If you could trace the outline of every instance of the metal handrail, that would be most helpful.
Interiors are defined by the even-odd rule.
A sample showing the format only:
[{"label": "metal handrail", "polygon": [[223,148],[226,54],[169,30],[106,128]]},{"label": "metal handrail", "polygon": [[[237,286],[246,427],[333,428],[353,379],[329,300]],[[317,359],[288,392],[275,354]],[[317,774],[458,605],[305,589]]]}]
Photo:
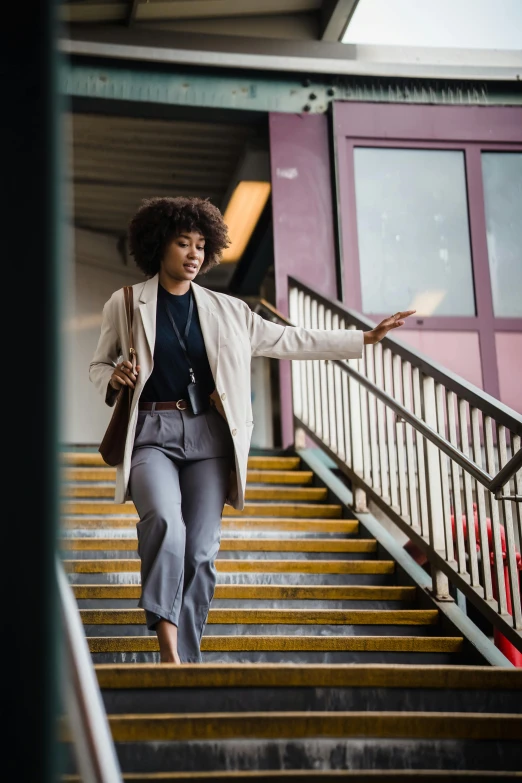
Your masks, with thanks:
[{"label": "metal handrail", "polygon": [[[358,371],[343,361],[337,360],[328,360],[353,378],[392,410],[402,419],[406,421],[422,435],[433,443],[491,492],[495,493],[508,483],[522,466],[522,448],[518,451],[502,469],[493,477],[464,455],[447,440],[409,410],[402,405]],[[292,327],[296,325],[278,311],[275,307],[265,300],[261,299],[255,309],[264,309],[269,312],[282,323]],[[317,294],[313,294],[316,298],[320,298]],[[299,286],[305,288],[301,283]]]},{"label": "metal handrail", "polygon": [[[479,409],[486,415],[494,417],[496,421],[522,437],[522,416],[515,411],[455,373],[414,349],[388,335],[381,343],[383,348],[389,347],[396,354],[416,368],[430,376],[438,383],[442,383],[447,389],[468,400],[470,404]],[[343,319],[347,319],[359,329],[364,330],[374,328],[376,323],[357,312],[346,307],[339,302],[330,300],[293,277],[288,278],[289,287],[298,287],[305,295],[309,295]]]},{"label": "metal handrail", "polygon": [[101,694],[74,595],[66,577],[62,562],[57,555],[56,562],[56,570],[64,632],[67,672],[64,684],[64,698],[69,720],[79,773],[83,783],[122,783],[122,777]]},{"label": "metal handrail", "polygon": [[[431,561],[432,591],[437,600],[446,601],[451,597],[450,583],[460,596],[470,600],[516,649],[522,651],[522,606],[520,592],[522,509],[512,501],[522,501],[522,417],[478,388],[389,336],[375,345],[366,345],[360,360],[313,360],[291,363],[293,422],[296,432],[312,438],[352,482],[355,511],[366,512],[369,498]],[[289,278],[289,319],[263,299],[259,305],[266,317],[285,325],[316,329],[372,329],[375,324],[337,302],[332,302],[293,278]]]}]

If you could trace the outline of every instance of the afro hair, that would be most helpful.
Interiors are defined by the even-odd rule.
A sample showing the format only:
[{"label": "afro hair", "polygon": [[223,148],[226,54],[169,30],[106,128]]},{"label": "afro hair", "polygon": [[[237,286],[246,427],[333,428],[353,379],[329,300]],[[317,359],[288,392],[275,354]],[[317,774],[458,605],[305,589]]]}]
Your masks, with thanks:
[{"label": "afro hair", "polygon": [[144,200],[129,224],[128,232],[130,252],[134,257],[136,263],[146,276],[151,277],[158,273],[168,244],[183,232],[200,232],[205,239],[205,258],[199,273],[205,273],[214,266],[220,263],[222,252],[230,243],[227,231],[221,212],[209,200],[195,197],[157,197]]}]

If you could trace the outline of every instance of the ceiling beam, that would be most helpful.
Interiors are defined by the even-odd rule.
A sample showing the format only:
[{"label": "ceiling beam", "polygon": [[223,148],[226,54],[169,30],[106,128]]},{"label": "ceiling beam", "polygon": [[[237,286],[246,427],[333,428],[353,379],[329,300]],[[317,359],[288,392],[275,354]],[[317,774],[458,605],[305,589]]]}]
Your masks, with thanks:
[{"label": "ceiling beam", "polygon": [[[206,79],[208,92],[209,72],[198,70],[220,68],[236,72],[233,79],[248,82],[247,73],[256,70],[276,72],[289,86],[288,73],[300,74],[295,79],[303,84],[303,73],[309,79],[311,75],[362,76],[401,78],[448,79],[520,81],[522,58],[521,51],[354,45],[321,41],[268,41],[263,39],[183,33],[179,34],[133,27],[102,25],[86,29],[77,27],[69,29],[69,37],[59,40],[60,52],[72,55],[151,62],[178,66],[170,75],[169,96],[175,86],[179,91],[183,106],[199,106],[202,94],[193,95],[184,85]],[[260,100],[261,85],[253,86],[251,78],[244,93],[241,89],[229,93],[225,104],[218,104],[216,108],[286,111],[303,111],[309,89],[290,106],[287,99],[273,108],[270,104],[274,96],[273,80],[263,80],[263,96]],[[124,98],[114,92],[114,86],[103,73],[103,81],[99,77],[83,85],[91,98],[106,90],[107,97]],[[143,73],[143,94],[150,90],[150,74]],[[181,74],[179,66],[190,66],[191,73]],[[124,81],[128,75],[135,76],[128,70],[119,74]],[[207,93],[211,98],[215,88]]]},{"label": "ceiling beam", "polygon": [[140,7],[139,20],[179,19],[188,18],[194,19],[249,16],[284,13],[296,13],[317,10],[321,7],[321,0],[248,0],[248,2],[238,2],[238,0],[189,0],[164,0],[160,2],[145,3]]},{"label": "ceiling beam", "polygon": [[[135,7],[136,21],[149,21],[235,17],[279,14],[300,13],[319,10],[321,6],[321,0],[251,0],[241,3],[236,0],[168,0],[161,2],[142,2],[130,0]],[[85,2],[62,4],[59,10],[62,20],[71,23],[113,21],[128,18],[128,7],[124,3]]]},{"label": "ceiling beam", "polygon": [[360,0],[323,0],[321,11],[320,40],[332,42],[340,42],[351,20]]}]

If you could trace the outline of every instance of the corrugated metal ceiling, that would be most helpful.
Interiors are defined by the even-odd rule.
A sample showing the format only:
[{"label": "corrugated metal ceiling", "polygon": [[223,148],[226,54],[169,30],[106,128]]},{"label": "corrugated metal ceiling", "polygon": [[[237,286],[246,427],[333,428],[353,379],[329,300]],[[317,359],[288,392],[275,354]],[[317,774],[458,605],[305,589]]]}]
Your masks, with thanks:
[{"label": "corrugated metal ceiling", "polygon": [[247,125],[160,120],[73,113],[71,117],[72,141],[71,177],[73,181],[74,221],[77,226],[119,235],[125,234],[128,223],[143,198],[161,195],[179,195],[208,197],[220,208],[243,151],[245,143],[255,132]]},{"label": "corrugated metal ceiling", "polygon": [[242,35],[264,35],[268,37],[317,38],[322,0],[124,0],[105,0],[67,0],[61,4],[61,16],[64,21],[71,24],[135,24],[139,26],[153,25],[162,29]]}]

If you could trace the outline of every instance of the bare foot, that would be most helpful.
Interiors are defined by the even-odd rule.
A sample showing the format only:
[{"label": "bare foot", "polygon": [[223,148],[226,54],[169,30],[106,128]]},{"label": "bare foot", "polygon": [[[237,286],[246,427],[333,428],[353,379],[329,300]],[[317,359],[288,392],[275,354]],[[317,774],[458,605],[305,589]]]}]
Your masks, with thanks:
[{"label": "bare foot", "polygon": [[177,626],[162,618],[157,624],[155,628],[157,634],[160,650],[160,663],[166,663],[182,664],[181,663],[177,650]]},{"label": "bare foot", "polygon": [[162,653],[160,651],[160,663],[169,663],[180,664],[182,663],[178,654],[176,653],[168,653],[170,652]]}]

